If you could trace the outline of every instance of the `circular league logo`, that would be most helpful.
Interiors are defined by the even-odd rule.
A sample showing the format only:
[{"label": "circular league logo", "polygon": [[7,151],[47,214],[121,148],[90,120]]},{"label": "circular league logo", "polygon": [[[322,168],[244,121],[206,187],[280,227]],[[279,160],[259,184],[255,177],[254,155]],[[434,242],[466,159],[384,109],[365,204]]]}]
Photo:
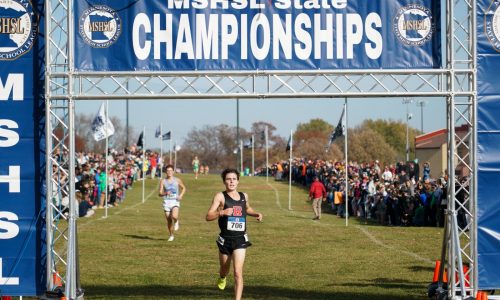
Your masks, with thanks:
[{"label": "circular league logo", "polygon": [[33,8],[29,0],[0,0],[0,60],[14,60],[30,51],[36,38],[37,34],[38,23],[34,13]]},{"label": "circular league logo", "polygon": [[115,43],[121,33],[121,19],[115,11],[107,6],[101,5],[96,5],[85,10],[79,20],[79,32],[85,42],[92,47],[97,48],[106,48]]},{"label": "circular league logo", "polygon": [[400,41],[409,46],[420,46],[430,40],[435,30],[434,29],[433,18],[430,10],[427,8],[418,4],[411,4],[399,9],[393,21],[393,30]]},{"label": "circular league logo", "polygon": [[485,17],[485,33],[488,39],[496,51],[500,52],[500,3],[497,1],[493,1]]}]

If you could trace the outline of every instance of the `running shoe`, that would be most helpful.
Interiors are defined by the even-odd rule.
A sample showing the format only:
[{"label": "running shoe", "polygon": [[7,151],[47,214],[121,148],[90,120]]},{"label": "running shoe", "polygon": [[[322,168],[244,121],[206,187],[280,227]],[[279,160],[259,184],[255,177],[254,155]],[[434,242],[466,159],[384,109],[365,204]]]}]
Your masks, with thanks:
[{"label": "running shoe", "polygon": [[176,221],[174,224],[174,231],[178,231],[179,229],[179,221]]},{"label": "running shoe", "polygon": [[217,284],[217,285],[220,290],[224,290],[226,286],[226,277],[219,277]]},{"label": "running shoe", "polygon": [[175,236],[171,235],[170,236],[168,239],[169,242],[174,241],[174,237]]}]

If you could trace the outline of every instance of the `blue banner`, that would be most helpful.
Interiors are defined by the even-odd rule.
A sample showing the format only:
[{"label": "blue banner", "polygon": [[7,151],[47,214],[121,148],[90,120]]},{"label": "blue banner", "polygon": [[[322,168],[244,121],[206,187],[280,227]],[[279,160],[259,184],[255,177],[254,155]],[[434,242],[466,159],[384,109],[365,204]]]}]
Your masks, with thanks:
[{"label": "blue banner", "polygon": [[44,45],[39,34],[40,26],[43,22],[42,14],[44,7],[43,0],[38,1],[22,0],[1,0],[0,5],[0,296],[33,296],[40,295],[45,291],[46,271],[45,222],[45,193],[44,189],[45,169],[45,135],[44,72]]},{"label": "blue banner", "polygon": [[381,0],[375,1],[357,0],[185,0],[144,1],[126,0],[75,0],[75,69],[82,71],[130,71],[227,70],[299,70],[340,69],[396,69],[441,68],[440,1],[428,0]]},{"label": "blue banner", "polygon": [[500,155],[499,151],[500,139],[500,120],[498,116],[500,112],[500,86],[497,81],[500,67],[500,0],[477,0],[477,7],[477,68],[477,86],[478,90],[477,103],[477,144],[478,186],[477,213],[478,289],[483,290],[491,290],[500,289],[500,274],[499,270],[500,264],[500,207],[498,199],[500,176]]}]

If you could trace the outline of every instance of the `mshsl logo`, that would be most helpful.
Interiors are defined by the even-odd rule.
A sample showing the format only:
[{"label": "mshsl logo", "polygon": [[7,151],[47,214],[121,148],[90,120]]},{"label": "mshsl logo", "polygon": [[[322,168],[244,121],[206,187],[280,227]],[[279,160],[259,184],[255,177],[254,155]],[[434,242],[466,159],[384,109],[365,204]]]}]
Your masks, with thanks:
[{"label": "mshsl logo", "polygon": [[0,60],[14,60],[26,53],[30,51],[36,38],[38,24],[33,11],[33,8],[29,0],[0,0]]},{"label": "mshsl logo", "polygon": [[79,21],[79,32],[85,42],[86,43],[95,48],[107,48],[116,42],[121,32],[121,20],[117,13],[114,10],[107,6],[101,5],[97,5],[91,7],[84,11]]},{"label": "mshsl logo", "polygon": [[434,26],[433,17],[429,9],[419,4],[411,4],[399,9],[393,21],[393,31],[400,41],[407,45],[414,46],[420,46],[430,40],[435,30]]},{"label": "mshsl logo", "polygon": [[500,52],[500,1],[492,1],[492,3],[488,9],[486,13],[485,20],[485,33],[488,39],[496,51]]}]

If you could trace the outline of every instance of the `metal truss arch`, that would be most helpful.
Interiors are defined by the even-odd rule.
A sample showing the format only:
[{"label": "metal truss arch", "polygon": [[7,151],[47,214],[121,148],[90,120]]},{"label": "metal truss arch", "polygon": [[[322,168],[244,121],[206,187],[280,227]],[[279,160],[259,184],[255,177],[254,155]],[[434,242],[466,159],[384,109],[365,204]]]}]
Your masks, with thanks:
[{"label": "metal truss arch", "polygon": [[[46,58],[46,93],[47,181],[52,183],[47,186],[47,247],[48,251],[47,290],[54,289],[54,273],[60,274],[66,289],[66,297],[76,300],[78,287],[76,237],[76,210],[71,208],[68,216],[64,215],[53,200],[62,189],[66,189],[71,200],[75,199],[74,180],[75,175],[74,164],[75,155],[74,136],[74,100],[106,99],[112,100],[133,99],[155,100],[174,99],[237,99],[315,98],[420,97],[439,96],[447,99],[449,169],[449,231],[457,237],[448,241],[448,270],[460,271],[460,262],[469,264],[470,285],[466,287],[450,275],[449,298],[462,298],[475,295],[477,290],[476,199],[477,192],[475,155],[476,151],[476,26],[475,22],[476,0],[447,0],[443,15],[445,22],[446,55],[444,68],[431,70],[346,70],[229,72],[225,71],[203,72],[75,72],[73,68],[73,0],[45,0]],[[470,221],[465,229],[453,225],[457,210],[464,210]],[[460,180],[454,173],[459,167],[469,169],[470,175],[467,180]],[[463,138],[456,135],[455,127],[467,124],[468,132]],[[463,195],[465,190],[465,201],[457,201],[457,193]],[[59,179],[62,174],[68,177],[68,181],[62,183]]]},{"label": "metal truss arch", "polygon": [[[452,74],[451,70],[370,70],[314,71],[295,72],[289,71],[267,72],[163,72],[149,73],[143,72],[131,73],[121,72],[109,73],[99,72],[91,73],[75,72],[73,76],[75,81],[75,91],[72,98],[79,100],[98,99],[177,99],[266,98],[310,98],[333,97],[401,97],[405,96],[422,97],[438,96],[445,97],[449,95],[447,88],[446,81]],[[57,83],[67,78],[67,73],[52,73],[52,99],[65,99],[68,93],[66,86]],[[464,82],[472,70],[462,70],[454,72],[455,82]],[[472,96],[474,91],[460,85],[461,89],[454,92],[458,95]]]}]

